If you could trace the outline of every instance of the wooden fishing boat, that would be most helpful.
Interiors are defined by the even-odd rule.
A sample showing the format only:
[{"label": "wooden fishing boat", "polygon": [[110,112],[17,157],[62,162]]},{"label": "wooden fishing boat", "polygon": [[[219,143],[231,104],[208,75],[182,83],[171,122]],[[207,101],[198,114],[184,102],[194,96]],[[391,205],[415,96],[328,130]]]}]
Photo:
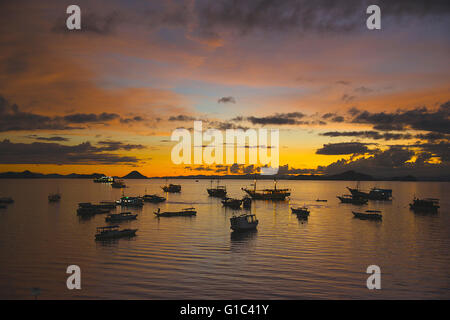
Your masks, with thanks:
[{"label": "wooden fishing boat", "polygon": [[246,196],[242,199],[242,205],[244,209],[251,209],[252,199],[250,197]]},{"label": "wooden fishing boat", "polygon": [[181,192],[181,185],[171,184],[161,187],[162,188],[164,192],[173,193],[177,193]]},{"label": "wooden fishing boat", "polygon": [[61,198],[61,194],[59,193],[53,193],[48,195],[48,201],[51,202],[59,202]]},{"label": "wooden fishing boat", "polygon": [[296,214],[299,219],[308,219],[310,212],[308,208],[304,206],[305,207],[301,207],[297,208],[291,207],[291,210],[293,214]]},{"label": "wooden fishing boat", "polygon": [[410,209],[416,212],[423,212],[436,213],[440,207],[439,204],[439,199],[433,198],[426,198],[422,199],[414,198],[412,203],[410,205]]},{"label": "wooden fishing boat", "polygon": [[137,229],[126,229],[120,230],[118,225],[113,226],[97,227],[97,232],[95,236],[95,240],[107,240],[120,238],[125,237],[130,237],[135,236]]},{"label": "wooden fishing boat", "polygon": [[124,196],[120,198],[122,199],[116,201],[117,204],[123,207],[142,207],[144,203],[143,199],[140,197],[130,197]]},{"label": "wooden fishing boat", "polygon": [[352,195],[343,195],[341,196],[337,196],[338,199],[343,203],[349,203],[357,205],[360,205],[367,204],[368,200],[368,199],[357,197],[356,197]]},{"label": "wooden fishing boat", "polygon": [[143,201],[145,202],[156,203],[160,203],[166,201],[166,199],[167,198],[156,195],[152,194],[154,195],[144,195],[143,197]]},{"label": "wooden fishing boat", "polygon": [[14,200],[10,197],[4,197],[0,198],[0,203],[5,204],[10,204],[14,202]]},{"label": "wooden fishing boat", "polygon": [[130,220],[134,220],[136,219],[138,215],[137,214],[133,214],[130,212],[121,212],[123,213],[113,214],[109,214],[105,219],[106,222],[114,222]]},{"label": "wooden fishing boat", "polygon": [[252,199],[263,200],[281,200],[281,201],[286,199],[286,197],[290,196],[290,189],[277,189],[277,182],[278,181],[274,180],[274,188],[270,189],[266,189],[258,190],[256,188],[256,180],[255,180],[253,185],[254,189],[246,188],[240,188],[249,195]]},{"label": "wooden fishing boat", "polygon": [[259,222],[254,214],[244,214],[242,215],[234,216],[230,218],[230,224],[231,224],[230,228],[234,231],[243,231],[252,230],[256,229]]},{"label": "wooden fishing boat", "polygon": [[126,186],[124,182],[122,181],[124,180],[114,180],[111,185],[114,188],[126,188]]},{"label": "wooden fishing boat", "polygon": [[244,200],[229,198],[225,198],[225,199],[221,201],[224,207],[228,207],[234,209],[240,209],[241,205],[243,201]]},{"label": "wooden fishing boat", "polygon": [[381,211],[377,210],[367,210],[364,212],[365,213],[352,211],[354,217],[361,219],[368,220],[382,220],[382,218]]},{"label": "wooden fishing boat", "polygon": [[153,213],[158,217],[166,217],[185,216],[192,216],[196,215],[197,211],[196,212],[195,208],[185,208],[180,211],[166,212],[162,212],[161,213],[160,208],[157,209],[159,210]]}]

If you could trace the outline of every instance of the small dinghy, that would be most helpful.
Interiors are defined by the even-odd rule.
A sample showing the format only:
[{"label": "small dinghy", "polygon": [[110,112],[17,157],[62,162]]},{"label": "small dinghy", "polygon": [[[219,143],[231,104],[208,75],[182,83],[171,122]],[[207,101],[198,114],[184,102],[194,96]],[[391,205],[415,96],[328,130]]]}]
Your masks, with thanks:
[{"label": "small dinghy", "polygon": [[366,210],[365,213],[358,212],[352,211],[353,214],[355,218],[357,218],[367,220],[382,220],[382,218],[381,211],[375,210]]},{"label": "small dinghy", "polygon": [[138,215],[137,214],[133,214],[130,212],[122,212],[124,213],[113,214],[109,214],[105,219],[106,222],[114,222],[130,220],[135,220]]},{"label": "small dinghy", "polygon": [[165,217],[184,216],[192,216],[196,215],[197,211],[196,212],[195,208],[185,208],[180,211],[168,212],[160,212],[160,208],[157,209],[159,210],[153,213],[158,217]]},{"label": "small dinghy", "polygon": [[107,240],[120,238],[125,237],[131,237],[135,236],[137,229],[124,229],[120,230],[118,225],[113,226],[97,227],[97,232],[95,236],[95,240]]}]

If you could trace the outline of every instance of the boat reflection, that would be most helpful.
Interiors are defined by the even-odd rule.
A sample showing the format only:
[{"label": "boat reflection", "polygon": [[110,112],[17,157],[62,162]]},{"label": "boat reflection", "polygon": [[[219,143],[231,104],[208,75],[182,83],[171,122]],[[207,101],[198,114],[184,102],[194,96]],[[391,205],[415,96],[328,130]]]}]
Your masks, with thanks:
[{"label": "boat reflection", "polygon": [[255,238],[258,232],[257,229],[254,229],[243,232],[237,231],[232,231],[230,234],[231,243],[232,242],[238,243],[243,242],[247,242]]}]

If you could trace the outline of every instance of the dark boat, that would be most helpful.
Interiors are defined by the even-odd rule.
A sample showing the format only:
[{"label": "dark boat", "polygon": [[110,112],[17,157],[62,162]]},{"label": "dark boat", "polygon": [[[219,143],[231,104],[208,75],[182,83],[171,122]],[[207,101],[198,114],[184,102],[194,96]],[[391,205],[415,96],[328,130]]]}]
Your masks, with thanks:
[{"label": "dark boat", "polygon": [[137,229],[127,229],[119,230],[119,226],[117,225],[113,225],[115,226],[111,226],[99,227],[97,228],[97,232],[95,236],[95,240],[104,240],[115,239],[125,237],[130,237],[135,236]]},{"label": "dark boat", "polygon": [[152,194],[154,195],[144,195],[143,197],[143,201],[145,202],[156,203],[160,203],[166,201],[166,199],[167,198],[156,195]]},{"label": "dark boat", "polygon": [[123,207],[142,207],[144,203],[143,199],[140,197],[131,197],[123,196],[121,199],[116,201],[117,204]]},{"label": "dark boat", "polygon": [[369,193],[369,200],[375,200],[388,201],[392,200],[392,189],[372,188]]},{"label": "dark boat", "polygon": [[308,208],[307,207],[303,207],[295,208],[291,207],[291,210],[293,214],[296,214],[299,219],[307,219],[309,216],[310,212]]},{"label": "dark boat", "polygon": [[364,198],[358,197],[356,197],[352,195],[343,195],[341,196],[337,196],[338,199],[343,203],[349,203],[357,205],[360,205],[367,204],[368,200]]},{"label": "dark boat", "polygon": [[187,208],[180,210],[182,211],[166,212],[160,212],[160,210],[158,207],[158,211],[154,212],[154,214],[158,217],[165,217],[184,216],[192,216],[196,215],[197,212],[196,212],[195,208]]},{"label": "dark boat", "polygon": [[256,179],[253,184],[254,188],[252,189],[246,188],[242,188],[242,190],[248,194],[252,199],[263,200],[281,200],[281,201],[286,199],[286,197],[290,196],[290,189],[277,189],[277,182],[278,181],[274,180],[274,188],[272,189],[268,189],[256,190]]},{"label": "dark boat", "polygon": [[244,215],[234,216],[229,219],[231,224],[230,228],[235,232],[242,231],[252,230],[256,229],[259,222],[254,214],[242,214]]},{"label": "dark boat", "polygon": [[93,180],[94,183],[110,183],[114,182],[114,178],[105,176],[104,176],[94,179]]},{"label": "dark boat", "polygon": [[97,206],[101,208],[108,209],[112,209],[116,208],[117,204],[116,202],[112,201],[101,201],[100,203],[95,206]]},{"label": "dark boat", "polygon": [[111,185],[114,188],[126,188],[126,186],[124,182],[122,181],[124,180],[114,180]]},{"label": "dark boat", "polygon": [[211,181],[211,188],[208,188],[207,191],[209,195],[210,196],[212,197],[225,198],[227,194],[227,191],[225,186],[222,186],[218,185],[219,181],[217,181],[217,184],[216,188],[213,188],[212,185],[212,179]]},{"label": "dark boat", "polygon": [[416,212],[425,212],[436,213],[440,207],[439,204],[439,199],[431,198],[426,198],[422,199],[414,198],[412,203],[408,205],[410,205],[410,209]]},{"label": "dark boat", "polygon": [[6,209],[7,207],[7,205],[5,204],[0,204],[0,209]]},{"label": "dark boat", "polygon": [[229,198],[225,198],[225,199],[221,201],[223,205],[223,206],[228,207],[234,209],[240,209],[241,205],[243,201],[244,200]]},{"label": "dark boat", "polygon": [[316,199],[316,202],[327,202],[327,200],[323,199]]},{"label": "dark boat", "polygon": [[372,188],[369,192],[365,192],[360,190],[359,187],[355,188],[351,188],[347,187],[347,188],[351,193],[354,197],[367,199],[370,200],[376,200],[387,201],[391,200],[392,194],[392,189]]},{"label": "dark boat", "polygon": [[14,200],[10,197],[4,197],[0,198],[0,203],[3,204],[10,204],[14,202]]},{"label": "dark boat", "polygon": [[59,193],[53,193],[48,196],[48,201],[51,202],[59,202],[61,198],[61,194]]},{"label": "dark boat", "polygon": [[137,214],[133,214],[130,212],[121,212],[123,213],[113,214],[109,214],[105,219],[106,222],[114,222],[130,220],[134,220],[137,218]]},{"label": "dark boat", "polygon": [[77,210],[77,214],[81,216],[92,216],[98,214],[102,214],[110,212],[110,209],[102,208],[97,205],[96,205],[89,203],[79,203],[79,207]]},{"label": "dark boat", "polygon": [[173,193],[177,193],[181,192],[181,185],[170,184],[168,185],[161,187],[162,188],[164,192]]},{"label": "dark boat", "polygon": [[246,196],[242,199],[242,205],[244,209],[251,209],[252,199],[250,197]]},{"label": "dark boat", "polygon": [[375,210],[366,210],[365,213],[358,212],[352,211],[353,214],[355,218],[357,218],[367,220],[382,220],[382,218],[381,211]]}]

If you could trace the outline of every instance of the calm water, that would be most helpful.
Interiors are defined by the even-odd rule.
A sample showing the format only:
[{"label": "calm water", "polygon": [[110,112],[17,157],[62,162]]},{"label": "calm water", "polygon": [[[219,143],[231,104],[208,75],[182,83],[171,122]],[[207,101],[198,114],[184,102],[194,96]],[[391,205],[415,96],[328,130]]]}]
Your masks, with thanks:
[{"label": "calm water", "polygon": [[[341,299],[427,298],[449,299],[450,295],[450,183],[404,182],[362,182],[364,190],[376,186],[393,189],[394,200],[390,202],[371,202],[363,208],[383,210],[383,222],[355,220],[350,210],[358,208],[350,204],[340,204],[335,195],[345,193],[345,186],[353,186],[354,182],[304,181],[280,181],[278,186],[292,188],[291,200],[284,202],[255,201],[252,210],[260,221],[257,232],[236,237],[229,230],[229,219],[233,211],[222,207],[219,199],[207,197],[206,189],[211,183],[207,180],[178,180],[182,187],[182,194],[168,194],[168,201],[160,205],[161,210],[178,209],[193,205],[199,210],[196,217],[155,218],[153,212],[159,205],[146,203],[143,209],[130,209],[139,213],[138,220],[121,224],[139,229],[135,238],[106,243],[94,242],[95,227],[105,225],[105,215],[98,215],[88,220],[80,220],[76,213],[77,203],[119,199],[122,191],[105,184],[95,184],[90,180],[0,180],[0,196],[12,196],[16,201],[6,209],[0,209],[0,299],[31,299],[31,287],[41,287],[41,299],[105,298],[110,299],[306,299],[326,298]],[[414,194],[420,197],[437,197],[441,199],[441,209],[437,215],[416,215],[407,208]],[[126,195],[142,195],[146,192],[162,194],[160,187],[165,181],[151,180],[127,180]],[[366,286],[366,267],[373,264],[380,266],[382,274],[382,290],[368,290]],[[67,290],[65,269],[73,263],[81,267],[81,290]],[[290,205],[310,205],[311,213],[309,220],[303,223],[290,213]],[[231,197],[242,197],[241,187],[249,185],[252,181],[231,180],[225,181]],[[58,189],[63,193],[61,203],[48,204],[47,195]],[[270,181],[261,181],[258,187],[273,186]],[[318,198],[329,199],[327,203],[314,202]]]}]

